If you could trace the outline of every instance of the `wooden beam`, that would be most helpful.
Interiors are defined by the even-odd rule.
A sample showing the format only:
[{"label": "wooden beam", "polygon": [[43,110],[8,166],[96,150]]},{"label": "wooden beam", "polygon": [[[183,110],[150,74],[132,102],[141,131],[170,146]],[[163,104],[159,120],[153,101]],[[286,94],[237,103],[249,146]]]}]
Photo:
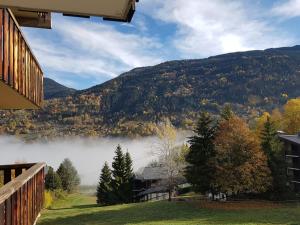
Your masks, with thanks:
[{"label": "wooden beam", "polygon": [[51,17],[51,13],[49,12],[45,12],[41,13],[36,11],[28,11],[24,10],[12,9],[12,11],[19,25],[25,27],[30,27],[39,28],[50,29],[52,28]]},{"label": "wooden beam", "polygon": [[24,163],[22,164],[5,165],[0,165],[0,170],[3,170],[8,168],[11,169],[21,169],[25,168],[23,169],[28,169],[35,165],[35,163]]}]

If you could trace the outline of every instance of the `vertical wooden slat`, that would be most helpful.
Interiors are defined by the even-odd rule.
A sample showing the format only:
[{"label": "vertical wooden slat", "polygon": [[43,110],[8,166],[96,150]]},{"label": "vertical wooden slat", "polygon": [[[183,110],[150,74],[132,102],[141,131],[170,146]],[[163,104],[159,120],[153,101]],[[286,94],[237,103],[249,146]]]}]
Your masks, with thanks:
[{"label": "vertical wooden slat", "polygon": [[22,41],[21,45],[22,51],[21,49],[22,53],[22,60],[21,58],[22,62],[21,62],[22,64],[22,70],[23,84],[23,88],[22,95],[24,96],[26,95],[25,91],[26,93],[26,80],[25,65],[25,42],[23,38],[22,38],[21,42]]},{"label": "vertical wooden slat", "polygon": [[5,225],[5,204],[0,204],[0,225]]},{"label": "vertical wooden slat", "polygon": [[0,9],[0,82],[3,78],[3,9]]},{"label": "vertical wooden slat", "polygon": [[28,182],[28,190],[29,188],[28,193],[28,215],[29,213],[28,217],[29,221],[28,219],[28,224],[32,224],[32,183],[30,179]]},{"label": "vertical wooden slat", "polygon": [[19,90],[19,82],[20,76],[18,68],[18,54],[19,56],[18,47],[19,42],[18,35],[18,30],[16,27],[14,30],[14,58],[13,56],[14,62],[14,69],[15,85],[15,89],[18,90]]},{"label": "vertical wooden slat", "polygon": [[5,217],[6,215],[5,221],[5,225],[12,225],[12,199],[10,198],[6,200],[5,203]]},{"label": "vertical wooden slat", "polygon": [[16,177],[22,174],[22,168],[16,168],[15,171],[15,175]]},{"label": "vertical wooden slat", "polygon": [[23,196],[24,202],[23,201],[24,212],[23,223],[24,225],[28,225],[28,197],[27,199],[28,195],[28,184],[27,182],[24,186],[24,192]]},{"label": "vertical wooden slat", "polygon": [[27,66],[29,61],[28,58],[28,50],[26,46],[25,47],[25,63],[26,67],[25,68],[26,84],[25,96],[28,98],[29,94],[29,79],[28,66]]},{"label": "vertical wooden slat", "polygon": [[14,30],[15,24],[14,26],[14,22],[10,17],[9,28],[9,85],[13,87],[14,87]]},{"label": "vertical wooden slat", "polygon": [[11,196],[12,202],[12,223],[13,225],[17,225],[17,194],[16,192]]},{"label": "vertical wooden slat", "polygon": [[7,10],[4,10],[4,15],[3,32],[3,40],[4,38],[3,45],[3,79],[5,83],[8,83],[8,78],[9,60],[9,24],[9,16]]},{"label": "vertical wooden slat", "polygon": [[22,196],[23,190],[21,187],[20,190],[18,192],[18,225],[23,225],[22,220],[23,222],[22,217],[22,212],[23,214],[22,210],[22,206],[23,202],[22,201]]},{"label": "vertical wooden slat", "polygon": [[11,169],[5,169],[4,172],[4,184],[6,184],[11,181]]},{"label": "vertical wooden slat", "polygon": [[18,58],[17,62],[18,60],[18,64],[19,80],[19,93],[22,94],[23,92],[23,81],[22,66],[21,61],[22,63],[22,41],[21,39],[22,37],[20,32],[18,32]]},{"label": "vertical wooden slat", "polygon": [[27,67],[28,65],[29,80],[29,99],[32,100],[32,83],[31,79],[32,81],[31,74],[31,56],[29,53],[29,59],[28,63]]}]

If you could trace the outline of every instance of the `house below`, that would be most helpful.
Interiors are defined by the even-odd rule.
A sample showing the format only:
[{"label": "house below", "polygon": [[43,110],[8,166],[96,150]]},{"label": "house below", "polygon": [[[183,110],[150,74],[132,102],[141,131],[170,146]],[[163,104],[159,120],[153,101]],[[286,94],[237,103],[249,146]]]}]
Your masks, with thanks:
[{"label": "house below", "polygon": [[279,138],[283,141],[285,150],[285,155],[287,167],[287,173],[289,180],[290,185],[292,186],[295,191],[296,192],[300,192],[300,133],[297,135],[293,135],[279,134]]},{"label": "house below", "polygon": [[153,166],[145,167],[143,170],[141,174],[137,174],[134,183],[134,191],[135,201],[138,202],[148,201],[161,200],[168,199],[169,197],[169,189],[168,189],[166,184],[167,176],[167,172],[165,168],[163,166],[159,165],[160,166]]}]

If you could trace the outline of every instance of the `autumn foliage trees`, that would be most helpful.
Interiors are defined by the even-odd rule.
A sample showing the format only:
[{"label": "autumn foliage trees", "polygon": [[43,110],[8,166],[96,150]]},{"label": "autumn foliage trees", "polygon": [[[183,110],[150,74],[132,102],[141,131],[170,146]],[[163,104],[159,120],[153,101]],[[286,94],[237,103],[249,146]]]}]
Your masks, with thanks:
[{"label": "autumn foliage trees", "polygon": [[263,119],[260,119],[259,130],[251,130],[246,122],[233,113],[227,106],[218,120],[214,119],[207,113],[202,113],[196,127],[194,136],[189,138],[190,148],[186,158],[188,165],[185,172],[185,176],[189,182],[193,185],[195,191],[214,194],[219,193],[223,193],[232,195],[247,194],[259,194],[263,193],[267,198],[280,198],[287,189],[283,150],[280,142],[277,137],[278,120],[275,116],[272,122],[268,114],[265,114]]},{"label": "autumn foliage trees", "polygon": [[216,154],[214,160],[216,170],[215,177],[215,184],[219,191],[223,193],[230,193],[234,194],[251,192],[249,193],[259,193],[267,191],[271,184],[272,179],[270,170],[267,163],[267,158],[260,146],[259,141],[253,132],[249,128],[247,124],[240,118],[236,116],[233,116],[226,120],[221,120],[218,130],[216,133],[216,137],[214,142]]},{"label": "autumn foliage trees", "polygon": [[274,109],[271,113],[267,112],[264,112],[261,116],[257,118],[255,122],[255,126],[256,134],[259,136],[262,131],[267,120],[269,118],[273,125],[276,130],[280,130],[283,131],[288,134],[295,134],[299,132],[300,130],[300,98],[295,98],[297,99],[292,99],[288,100],[286,104],[280,109]]}]

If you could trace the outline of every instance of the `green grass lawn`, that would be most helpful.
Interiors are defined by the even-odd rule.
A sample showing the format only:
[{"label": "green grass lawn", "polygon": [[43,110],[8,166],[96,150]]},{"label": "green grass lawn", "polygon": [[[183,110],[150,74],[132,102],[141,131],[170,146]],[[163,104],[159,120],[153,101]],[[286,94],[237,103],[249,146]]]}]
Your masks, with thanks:
[{"label": "green grass lawn", "polygon": [[39,220],[38,225],[103,225],[135,224],[144,225],[149,225],[168,224],[173,225],[206,224],[231,224],[235,225],[242,224],[279,224],[300,225],[300,206],[292,205],[287,205],[274,208],[245,209],[205,209],[200,207],[194,202],[155,202],[135,204],[121,205],[105,207],[98,207],[95,203],[96,198],[80,194],[74,194],[69,196],[64,200],[60,200],[55,202],[52,210],[44,210]]}]

